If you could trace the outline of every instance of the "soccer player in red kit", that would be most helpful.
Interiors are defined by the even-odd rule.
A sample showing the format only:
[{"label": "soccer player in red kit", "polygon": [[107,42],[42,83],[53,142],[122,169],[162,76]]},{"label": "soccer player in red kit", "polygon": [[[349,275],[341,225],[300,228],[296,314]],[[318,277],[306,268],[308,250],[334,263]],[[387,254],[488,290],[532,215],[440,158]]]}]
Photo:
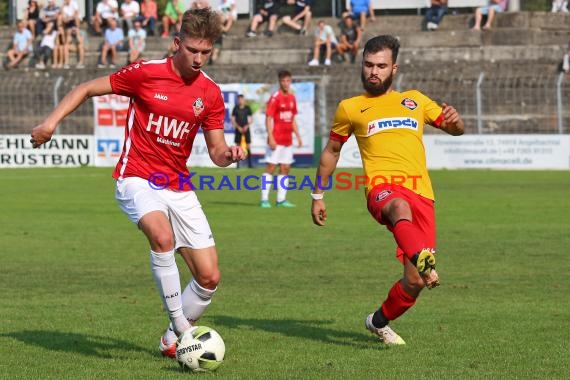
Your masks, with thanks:
[{"label": "soccer player in red kit", "polygon": [[277,207],[296,207],[286,199],[286,195],[289,182],[289,177],[290,165],[294,162],[293,157],[293,143],[292,134],[294,133],[297,139],[298,146],[302,147],[302,140],[296,122],[297,108],[295,95],[291,91],[292,75],[288,70],[283,70],[278,73],[279,83],[279,90],[272,94],[266,106],[266,128],[268,136],[267,139],[268,145],[265,158],[266,162],[266,169],[263,175],[260,206],[263,208],[270,208],[269,195],[274,178],[273,173],[278,165],[280,166],[279,174],[275,183],[277,190]]},{"label": "soccer player in red kit", "polygon": [[[116,181],[116,198],[121,208],[146,236],[150,245],[150,262],[154,279],[171,323],[160,342],[159,349],[166,356],[175,357],[176,338],[201,316],[211,301],[220,279],[217,252],[210,227],[190,182],[186,163],[190,155],[194,139],[199,128],[203,130],[210,158],[216,165],[224,167],[245,158],[243,150],[237,146],[228,147],[224,137],[224,103],[219,86],[200,70],[212,52],[214,42],[222,33],[221,19],[217,13],[209,9],[185,11],[179,35],[174,38],[175,54],[168,58],[134,63],[112,74],[86,82],[73,89],[44,121],[33,129],[30,140],[35,148],[49,141],[59,122],[90,97],[108,94],[115,94],[131,97],[125,128],[125,141],[122,154],[113,174]],[[176,251],[181,254],[193,275],[191,282],[181,291],[180,278],[174,255]]]},{"label": "soccer player in red kit", "polygon": [[324,226],[327,216],[323,189],[328,187],[329,178],[335,170],[343,143],[354,134],[361,154],[365,176],[368,180],[366,191],[368,209],[373,218],[392,232],[397,244],[397,256],[404,266],[403,277],[393,285],[381,307],[365,319],[365,327],[378,336],[383,343],[390,345],[405,344],[404,340],[388,326],[389,321],[396,319],[412,307],[424,287],[433,288],[439,284],[439,278],[435,268],[435,233],[434,196],[426,164],[425,150],[422,140],[424,125],[429,124],[451,135],[462,135],[464,130],[464,124],[456,109],[445,103],[441,106],[420,92],[415,90],[400,93],[392,89],[392,82],[398,68],[396,63],[400,44],[394,36],[382,35],[370,39],[364,47],[361,79],[366,93],[341,101],[338,105],[328,142],[322,153],[317,174],[317,181],[320,185],[312,195],[312,218],[315,225]]}]

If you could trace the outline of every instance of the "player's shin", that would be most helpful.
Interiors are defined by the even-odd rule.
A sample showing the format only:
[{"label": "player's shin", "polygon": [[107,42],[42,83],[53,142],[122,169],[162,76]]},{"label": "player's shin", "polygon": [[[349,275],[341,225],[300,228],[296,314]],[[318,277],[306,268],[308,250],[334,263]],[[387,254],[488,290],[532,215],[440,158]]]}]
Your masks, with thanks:
[{"label": "player's shin", "polygon": [[261,193],[261,201],[268,201],[269,197],[269,194],[271,190],[273,179],[273,175],[266,173],[264,173],[262,178]]},{"label": "player's shin", "polygon": [[[416,298],[406,292],[401,283],[401,281],[397,281],[390,290],[386,299],[379,310],[375,313],[374,318],[378,312],[379,313],[378,317],[382,316],[386,319],[386,323],[391,320],[395,320],[403,314],[416,303]],[[374,323],[376,327],[384,327],[382,326],[378,326]]]},{"label": "player's shin", "polygon": [[284,175],[278,175],[277,198],[277,203],[282,202],[286,200],[287,188],[288,190],[289,184],[289,177]]},{"label": "player's shin", "polygon": [[414,262],[414,256],[421,251],[425,247],[424,236],[423,232],[409,220],[402,219],[402,220],[397,221],[392,230],[395,239],[398,245],[405,255],[410,261]]},{"label": "player's shin", "polygon": [[164,306],[168,313],[171,321],[174,328],[175,332],[179,334],[189,328],[190,325],[183,313],[182,303],[181,288],[179,274],[173,250],[167,252],[159,253],[152,251],[150,255],[151,269],[159,292],[163,301]]},{"label": "player's shin", "polygon": [[188,285],[187,285],[182,294],[182,302],[184,314],[190,323],[193,323],[199,319],[203,314],[208,306],[211,302],[211,300],[217,289],[207,289],[198,284],[195,279],[192,279]]}]

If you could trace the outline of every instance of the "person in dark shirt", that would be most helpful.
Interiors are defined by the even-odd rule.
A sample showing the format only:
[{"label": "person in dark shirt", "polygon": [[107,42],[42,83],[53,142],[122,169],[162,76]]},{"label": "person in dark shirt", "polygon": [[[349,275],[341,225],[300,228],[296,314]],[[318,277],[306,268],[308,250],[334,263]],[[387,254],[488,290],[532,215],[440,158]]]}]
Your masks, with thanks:
[{"label": "person in dark shirt", "polygon": [[[232,124],[235,128],[235,144],[241,146],[247,153],[248,167],[251,168],[252,164],[250,150],[251,138],[250,129],[252,122],[252,112],[250,107],[246,105],[244,96],[241,93],[238,97],[238,103],[234,107],[232,111],[231,120]],[[246,147],[242,146],[242,139],[245,139]]]}]

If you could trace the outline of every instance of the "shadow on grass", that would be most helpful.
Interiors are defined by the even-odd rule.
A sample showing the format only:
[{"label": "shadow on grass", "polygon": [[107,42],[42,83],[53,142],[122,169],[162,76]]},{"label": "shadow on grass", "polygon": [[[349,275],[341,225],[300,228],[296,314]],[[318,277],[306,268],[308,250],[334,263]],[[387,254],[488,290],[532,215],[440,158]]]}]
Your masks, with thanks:
[{"label": "shadow on grass", "polygon": [[231,201],[227,201],[214,200],[210,201],[205,201],[201,202],[207,205],[221,205],[238,206],[254,208],[259,208],[259,202],[253,202]]},{"label": "shadow on grass", "polygon": [[25,331],[12,332],[1,334],[0,336],[14,339],[22,342],[28,345],[32,345],[44,348],[49,350],[76,353],[88,356],[93,356],[103,358],[115,359],[129,356],[124,354],[126,352],[141,352],[155,357],[157,352],[137,346],[127,341],[103,336],[88,335],[82,334],[40,330],[30,331]]},{"label": "shadow on grass", "polygon": [[306,320],[284,319],[258,319],[242,318],[221,315],[209,317],[215,325],[221,325],[230,328],[247,328],[266,331],[279,334],[290,337],[294,337],[311,340],[324,343],[347,346],[364,349],[381,349],[385,348],[372,334],[364,333],[356,333],[352,331],[346,331],[333,329],[326,326],[333,322],[329,320]]}]

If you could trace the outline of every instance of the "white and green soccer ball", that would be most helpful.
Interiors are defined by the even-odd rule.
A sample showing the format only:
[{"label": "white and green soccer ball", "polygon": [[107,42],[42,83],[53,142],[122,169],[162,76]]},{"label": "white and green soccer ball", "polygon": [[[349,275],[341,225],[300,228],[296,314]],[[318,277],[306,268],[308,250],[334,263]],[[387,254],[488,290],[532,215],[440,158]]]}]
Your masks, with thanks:
[{"label": "white and green soccer ball", "polygon": [[225,351],[225,344],[220,334],[211,328],[204,326],[196,326],[187,330],[178,338],[176,352],[176,358],[183,370],[189,370],[197,372],[212,371],[216,370],[223,362]]}]

